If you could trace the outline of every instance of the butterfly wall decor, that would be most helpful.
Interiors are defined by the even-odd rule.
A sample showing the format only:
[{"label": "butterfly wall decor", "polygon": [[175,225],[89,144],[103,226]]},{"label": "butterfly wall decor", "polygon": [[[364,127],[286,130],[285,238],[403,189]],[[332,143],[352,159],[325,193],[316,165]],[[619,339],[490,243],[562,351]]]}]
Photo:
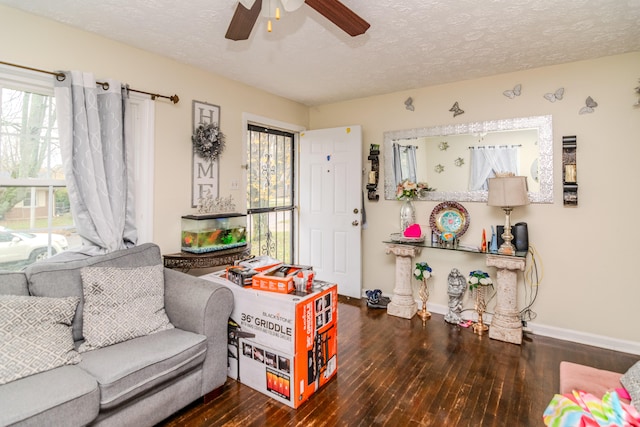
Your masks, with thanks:
[{"label": "butterfly wall decor", "polygon": [[564,92],[564,88],[559,88],[553,93],[548,93],[544,94],[544,98],[551,102],[559,101],[563,99]]},{"label": "butterfly wall decor", "polygon": [[413,101],[412,97],[408,97],[405,101],[404,103],[407,110],[414,111]]},{"label": "butterfly wall decor", "polygon": [[464,110],[463,110],[459,107],[459,103],[456,101],[453,105],[449,110],[451,112],[453,112],[453,117],[455,117],[459,115],[464,114]]},{"label": "butterfly wall decor", "polygon": [[511,99],[512,99],[516,96],[520,96],[521,95],[522,85],[518,84],[514,86],[513,90],[507,90],[503,92],[503,95]]},{"label": "butterfly wall decor", "polygon": [[594,108],[598,106],[598,104],[596,101],[595,102],[591,96],[587,96],[585,103],[585,106],[583,107],[579,110],[579,114],[583,114],[592,113],[594,112]]}]

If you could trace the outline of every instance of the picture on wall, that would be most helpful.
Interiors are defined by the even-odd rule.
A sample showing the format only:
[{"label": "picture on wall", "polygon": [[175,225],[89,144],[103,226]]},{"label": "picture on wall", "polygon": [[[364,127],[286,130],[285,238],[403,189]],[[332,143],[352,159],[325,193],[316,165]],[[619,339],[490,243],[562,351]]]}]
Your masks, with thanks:
[{"label": "picture on wall", "polygon": [[[197,207],[200,199],[206,198],[216,199],[218,197],[219,177],[219,159],[213,159],[209,157],[203,157],[198,154],[197,145],[197,141],[193,141],[194,145],[192,163],[192,207]],[[196,135],[196,131],[199,127],[204,126],[210,128],[219,129],[220,117],[220,107],[215,105],[193,100],[193,134]]]}]

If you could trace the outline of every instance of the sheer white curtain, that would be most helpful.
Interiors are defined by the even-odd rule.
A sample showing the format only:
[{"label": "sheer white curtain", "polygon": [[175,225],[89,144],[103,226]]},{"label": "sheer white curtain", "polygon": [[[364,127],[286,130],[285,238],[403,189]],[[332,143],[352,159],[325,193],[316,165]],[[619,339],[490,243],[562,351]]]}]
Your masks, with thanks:
[{"label": "sheer white curtain", "polygon": [[64,81],[56,83],[55,91],[63,166],[73,214],[78,233],[83,241],[82,251],[86,253],[106,253],[136,245],[137,235],[135,225],[133,171],[133,152],[127,115],[128,91],[119,81],[107,80],[108,90],[96,85],[95,77],[90,73],[74,71],[65,73],[66,77]]},{"label": "sheer white curtain", "polygon": [[471,156],[469,191],[487,190],[487,179],[494,176],[498,173],[510,172],[519,176],[519,147],[515,146],[510,147],[506,146],[483,146],[479,147],[471,147]]},{"label": "sheer white curtain", "polygon": [[406,151],[406,161],[408,173],[406,178],[413,182],[417,182],[416,166],[417,162],[416,158],[416,154],[417,146],[410,145],[405,147]]}]

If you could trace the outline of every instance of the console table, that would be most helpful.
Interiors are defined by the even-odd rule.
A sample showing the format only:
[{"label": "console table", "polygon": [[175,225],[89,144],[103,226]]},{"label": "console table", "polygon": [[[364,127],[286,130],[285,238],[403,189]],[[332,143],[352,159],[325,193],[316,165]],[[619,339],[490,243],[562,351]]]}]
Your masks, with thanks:
[{"label": "console table", "polygon": [[198,254],[183,251],[178,253],[163,255],[165,268],[180,269],[185,272],[193,268],[209,268],[229,265],[233,265],[235,261],[250,257],[251,250],[250,245],[240,246],[240,247],[205,253]]},{"label": "console table", "polygon": [[496,309],[489,330],[489,338],[521,345],[522,339],[522,325],[517,304],[517,270],[524,271],[527,252],[518,252],[514,255],[501,255],[490,252],[483,252],[467,247],[445,247],[427,242],[422,243],[385,241],[387,254],[392,253],[396,256],[396,281],[392,297],[387,309],[388,314],[405,318],[411,319],[417,311],[417,305],[413,297],[413,291],[411,285],[412,271],[412,258],[420,254],[423,248],[429,248],[474,253],[486,256],[486,266],[497,268],[496,289]]}]

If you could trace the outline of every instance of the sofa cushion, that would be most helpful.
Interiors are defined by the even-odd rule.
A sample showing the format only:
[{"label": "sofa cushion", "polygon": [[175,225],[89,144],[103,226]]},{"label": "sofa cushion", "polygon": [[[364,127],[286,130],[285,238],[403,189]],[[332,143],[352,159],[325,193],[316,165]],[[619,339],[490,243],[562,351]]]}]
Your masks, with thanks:
[{"label": "sofa cushion", "polygon": [[70,259],[71,254],[66,251],[47,260],[31,264],[24,270],[29,284],[29,294],[37,296],[57,297],[76,296],[81,298],[73,323],[74,340],[78,341],[83,338],[82,333],[83,291],[80,269],[87,266],[104,267],[110,266],[125,268],[129,268],[162,264],[162,260],[159,247],[151,242],[134,247],[116,251],[104,255],[94,256],[87,256],[83,259],[77,259],[79,255]]},{"label": "sofa cushion", "polygon": [[85,341],[79,348],[80,352],[96,349],[160,331],[173,328],[166,314],[164,306],[164,267],[160,265],[134,268],[98,267],[84,267],[81,272],[83,283],[84,300],[83,315],[83,333]]},{"label": "sofa cushion", "polygon": [[640,411],[640,361],[637,361],[631,368],[625,372],[620,379],[620,381],[629,394],[631,398],[631,402],[638,411]]},{"label": "sofa cushion", "polygon": [[11,425],[20,421],[20,425],[34,426],[55,425],[86,425],[97,417],[99,408],[99,390],[96,380],[83,370],[75,366],[64,366],[14,381],[0,387],[0,426]]},{"label": "sofa cushion", "polygon": [[593,367],[565,361],[560,362],[560,394],[571,393],[573,390],[586,391],[595,396],[601,397],[608,391],[613,391],[621,386],[620,378],[622,374],[606,370],[598,369]]},{"label": "sofa cushion", "polygon": [[206,355],[206,336],[177,329],[172,329],[141,337],[103,348],[83,353],[82,361],[78,366],[84,369],[97,380],[99,385],[101,410],[108,410],[123,404],[152,389],[170,381],[201,365]]},{"label": "sofa cushion", "polygon": [[71,325],[79,300],[75,297],[61,298],[34,297],[26,296],[0,295],[0,364],[0,384],[4,384],[27,376],[68,364],[74,364],[79,362],[80,358],[74,347]]},{"label": "sofa cushion", "polygon": [[26,277],[24,273],[18,272],[0,271],[0,295],[23,295],[25,296],[29,295]]}]

